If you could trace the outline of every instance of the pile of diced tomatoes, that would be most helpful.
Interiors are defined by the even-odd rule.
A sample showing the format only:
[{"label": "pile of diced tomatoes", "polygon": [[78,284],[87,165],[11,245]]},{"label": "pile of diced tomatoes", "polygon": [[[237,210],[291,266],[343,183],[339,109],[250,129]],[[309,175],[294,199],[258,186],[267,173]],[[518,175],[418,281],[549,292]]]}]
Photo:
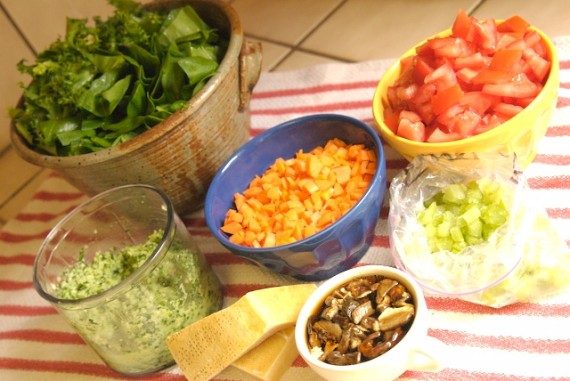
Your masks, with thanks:
[{"label": "pile of diced tomatoes", "polygon": [[417,54],[401,59],[401,73],[397,80],[388,90],[388,106],[384,112],[385,123],[397,135],[407,139],[423,142],[442,142],[458,140],[479,134],[495,127],[522,111],[540,92],[549,74],[551,64],[544,41],[536,30],[530,28],[529,23],[517,15],[498,23],[493,19],[479,20],[460,10],[453,24],[451,36],[433,38],[415,49]]}]

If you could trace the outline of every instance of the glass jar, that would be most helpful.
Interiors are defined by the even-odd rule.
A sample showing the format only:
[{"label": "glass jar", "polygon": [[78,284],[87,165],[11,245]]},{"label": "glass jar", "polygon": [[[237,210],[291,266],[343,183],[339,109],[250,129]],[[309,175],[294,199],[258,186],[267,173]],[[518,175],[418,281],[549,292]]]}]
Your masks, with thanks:
[{"label": "glass jar", "polygon": [[173,358],[166,345],[167,336],[222,308],[222,295],[220,282],[200,252],[166,195],[153,187],[145,185],[126,185],[106,191],[88,200],[76,208],[54,227],[41,246],[34,265],[34,285],[38,293],[55,307],[60,314],[98,354],[109,367],[123,374],[144,374],[161,370],[174,364]]}]

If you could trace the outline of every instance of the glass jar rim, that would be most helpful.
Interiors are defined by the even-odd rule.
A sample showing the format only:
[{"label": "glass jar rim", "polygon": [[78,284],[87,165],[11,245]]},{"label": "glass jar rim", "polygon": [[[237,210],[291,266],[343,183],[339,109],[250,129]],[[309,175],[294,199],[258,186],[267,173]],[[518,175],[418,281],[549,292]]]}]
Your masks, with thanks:
[{"label": "glass jar rim", "polygon": [[[36,290],[41,297],[53,304],[57,304],[61,308],[69,309],[82,308],[88,308],[99,303],[103,300],[112,300],[117,296],[126,292],[135,284],[149,272],[153,270],[167,253],[170,243],[176,232],[174,207],[169,197],[161,190],[153,186],[145,184],[128,184],[106,190],[86,200],[77,206],[56,224],[48,234],[42,243],[35,258],[33,268],[33,283]],[[45,290],[39,279],[39,268],[41,264],[44,252],[64,225],[87,207],[109,196],[118,192],[123,192],[130,189],[144,189],[158,195],[162,201],[166,212],[166,223],[159,242],[156,246],[153,251],[140,267],[123,280],[100,293],[77,299],[62,299],[57,297]]]}]

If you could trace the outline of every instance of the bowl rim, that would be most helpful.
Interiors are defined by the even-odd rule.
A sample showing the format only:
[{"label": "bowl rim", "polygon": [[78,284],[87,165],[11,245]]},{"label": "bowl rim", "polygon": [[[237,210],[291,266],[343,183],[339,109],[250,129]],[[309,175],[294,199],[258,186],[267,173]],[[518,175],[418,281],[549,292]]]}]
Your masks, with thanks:
[{"label": "bowl rim", "polygon": [[[204,205],[204,214],[207,226],[216,239],[233,252],[246,252],[254,254],[285,250],[296,252],[295,248],[302,248],[312,240],[319,241],[321,237],[327,235],[341,222],[351,218],[358,206],[362,204],[364,199],[370,197],[376,184],[386,179],[385,155],[382,143],[376,131],[366,123],[353,117],[341,114],[325,113],[304,116],[289,120],[269,128],[260,134],[254,137],[233,153],[229,159],[219,168],[211,183],[207,193]],[[343,121],[366,132],[374,142],[378,164],[371,183],[366,191],[356,203],[343,215],[336,221],[322,230],[306,238],[288,244],[263,248],[255,248],[236,244],[230,241],[226,235],[220,231],[220,227],[214,221],[211,208],[213,195],[211,189],[215,189],[224,173],[230,168],[235,158],[245,153],[269,137],[299,124],[317,120],[334,121]]]},{"label": "bowl rim", "polygon": [[[183,123],[185,119],[192,116],[211,96],[222,81],[233,64],[237,61],[241,51],[244,39],[244,31],[237,11],[228,3],[221,0],[157,0],[143,5],[143,8],[158,9],[178,8],[187,5],[194,7],[198,4],[205,7],[212,7],[224,15],[228,28],[228,46],[216,72],[196,94],[188,100],[187,105],[169,116],[161,122],[144,132],[123,143],[94,152],[71,156],[59,156],[42,153],[32,149],[18,132],[12,120],[10,120],[10,139],[15,150],[26,160],[37,165],[42,165],[55,168],[71,168],[96,164],[116,158],[145,147],[149,141],[154,141],[169,134]],[[17,104],[18,108],[24,103],[24,97],[23,92]],[[220,28],[212,24],[211,27]]]},{"label": "bowl rim", "polygon": [[[388,83],[388,79],[400,71],[400,63],[402,59],[415,54],[417,48],[429,40],[437,37],[448,36],[452,33],[452,29],[448,28],[432,35],[416,44],[399,56],[385,72],[377,84],[374,92],[372,106],[373,116],[381,136],[388,141],[406,145],[413,148],[424,148],[428,147],[447,148],[455,148],[462,147],[481,140],[495,137],[502,134],[503,131],[510,128],[520,120],[524,119],[534,106],[547,96],[547,90],[552,89],[558,90],[559,84],[559,59],[556,47],[550,37],[538,28],[531,25],[530,28],[538,33],[547,47],[547,52],[551,61],[551,67],[548,77],[539,93],[532,102],[528,105],[518,114],[498,126],[484,132],[480,134],[453,141],[443,142],[418,142],[401,137],[395,134],[384,122],[382,112],[385,108],[384,103],[385,93],[379,91],[385,87],[388,88],[393,82]],[[494,19],[499,23],[505,20],[502,19]]]}]

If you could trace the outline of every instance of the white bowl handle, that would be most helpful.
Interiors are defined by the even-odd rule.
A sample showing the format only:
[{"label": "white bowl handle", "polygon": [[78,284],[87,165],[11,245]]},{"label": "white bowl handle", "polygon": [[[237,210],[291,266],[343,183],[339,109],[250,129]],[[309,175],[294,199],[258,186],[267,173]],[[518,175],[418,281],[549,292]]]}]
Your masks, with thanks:
[{"label": "white bowl handle", "polygon": [[437,372],[444,368],[444,360],[447,356],[446,355],[447,350],[444,343],[437,339],[428,336],[411,350],[408,360],[408,364],[407,369],[416,371]]}]

